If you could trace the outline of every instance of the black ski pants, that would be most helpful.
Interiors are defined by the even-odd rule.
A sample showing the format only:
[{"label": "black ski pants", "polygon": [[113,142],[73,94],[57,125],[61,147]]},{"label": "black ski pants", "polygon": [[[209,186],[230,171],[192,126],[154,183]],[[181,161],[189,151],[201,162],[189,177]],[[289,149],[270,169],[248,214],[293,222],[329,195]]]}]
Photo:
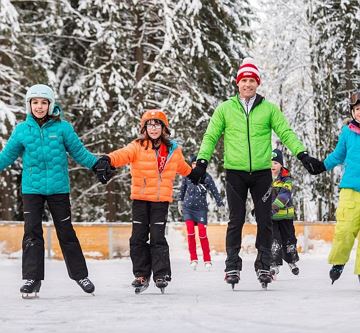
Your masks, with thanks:
[{"label": "black ski pants", "polygon": [[242,235],[242,229],[245,221],[246,209],[246,202],[248,190],[250,190],[254,205],[257,225],[257,232],[255,245],[258,251],[257,257],[255,261],[255,270],[262,269],[269,270],[272,259],[271,253],[272,237],[271,204],[271,189],[272,179],[271,170],[269,169],[249,173],[249,172],[234,170],[226,170],[226,191],[229,209],[229,220],[226,237],[226,249],[227,255],[225,271],[238,270],[242,270],[242,260],[239,255],[241,247]]},{"label": "black ski pants", "polygon": [[24,218],[24,233],[22,246],[23,250],[22,261],[22,273],[23,279],[44,280],[44,242],[42,224],[42,218],[44,210],[44,204],[47,202],[54,224],[59,242],[70,279],[78,280],[88,276],[88,272],[86,264],[79,241],[73,228],[71,221],[71,208],[69,194],[42,195],[32,194],[23,194]]},{"label": "black ski pants", "polygon": [[158,278],[164,278],[171,279],[171,272],[169,251],[169,247],[165,237],[165,230],[168,212],[169,202],[154,202],[138,200],[134,200],[132,206],[133,219],[132,228],[132,234],[130,240],[130,255],[133,265],[133,273],[135,277],[145,277],[150,278],[152,272],[154,281]]},{"label": "black ski pants", "polygon": [[277,266],[282,265],[283,260],[289,263],[295,263],[300,260],[297,251],[297,242],[293,220],[273,220],[273,236],[272,251],[273,261],[272,265]]}]

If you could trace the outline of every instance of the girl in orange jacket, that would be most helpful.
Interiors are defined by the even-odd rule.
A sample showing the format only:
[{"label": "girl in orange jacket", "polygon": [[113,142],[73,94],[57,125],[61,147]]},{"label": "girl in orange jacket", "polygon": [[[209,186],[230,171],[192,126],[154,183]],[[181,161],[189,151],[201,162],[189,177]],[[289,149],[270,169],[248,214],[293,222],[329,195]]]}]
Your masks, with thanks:
[{"label": "girl in orange jacket", "polygon": [[136,294],[148,288],[151,272],[156,285],[163,292],[171,278],[171,273],[169,253],[169,248],[165,236],[165,228],[169,203],[173,201],[173,182],[177,173],[187,177],[193,170],[186,162],[180,148],[175,141],[169,139],[170,135],[168,119],[163,111],[157,110],[149,110],[144,113],[141,120],[141,130],[140,137],[126,146],[100,158],[97,169],[97,175],[100,182],[105,183],[112,177],[112,169],[130,164],[131,168],[131,199],[133,200],[132,209],[133,220],[132,225],[132,234],[130,240],[130,255],[133,265],[133,272],[135,279],[132,283]]}]

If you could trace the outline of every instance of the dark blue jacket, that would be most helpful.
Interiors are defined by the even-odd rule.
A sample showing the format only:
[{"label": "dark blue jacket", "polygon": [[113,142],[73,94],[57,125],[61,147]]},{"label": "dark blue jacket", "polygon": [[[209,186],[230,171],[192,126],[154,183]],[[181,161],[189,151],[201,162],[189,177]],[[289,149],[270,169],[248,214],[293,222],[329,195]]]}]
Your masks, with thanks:
[{"label": "dark blue jacket", "polygon": [[193,184],[187,176],[183,178],[180,190],[179,200],[183,202],[183,207],[188,208],[194,210],[208,210],[208,206],[206,198],[207,193],[209,190],[216,202],[217,206],[222,206],[223,202],[221,197],[211,176],[207,172],[203,183],[196,185]]}]

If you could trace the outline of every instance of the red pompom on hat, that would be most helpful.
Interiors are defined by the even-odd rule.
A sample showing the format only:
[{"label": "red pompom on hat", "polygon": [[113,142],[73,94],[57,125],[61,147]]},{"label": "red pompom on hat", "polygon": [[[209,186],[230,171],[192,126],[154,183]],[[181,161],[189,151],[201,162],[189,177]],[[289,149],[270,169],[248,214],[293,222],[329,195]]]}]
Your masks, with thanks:
[{"label": "red pompom on hat", "polygon": [[237,73],[236,82],[237,85],[239,81],[244,78],[254,78],[257,82],[259,86],[260,84],[260,73],[257,66],[255,64],[253,59],[249,57],[246,57],[242,62]]}]

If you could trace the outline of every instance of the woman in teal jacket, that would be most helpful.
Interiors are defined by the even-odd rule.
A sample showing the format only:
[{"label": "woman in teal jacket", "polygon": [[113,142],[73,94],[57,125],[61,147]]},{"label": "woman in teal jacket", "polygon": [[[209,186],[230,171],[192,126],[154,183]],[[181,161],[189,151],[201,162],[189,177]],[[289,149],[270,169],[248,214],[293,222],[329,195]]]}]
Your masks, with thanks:
[{"label": "woman in teal jacket", "polygon": [[340,192],[338,207],[336,213],[337,222],[331,251],[329,255],[329,263],[333,265],[330,271],[330,277],[333,283],[339,278],[343,271],[345,265],[349,259],[350,253],[356,237],[358,238],[358,243],[355,266],[355,274],[357,274],[360,281],[360,90],[352,94],[350,104],[352,119],[342,130],[336,148],[324,161],[324,171],[333,169],[337,165],[343,164],[343,175],[339,186]]},{"label": "woman in teal jacket", "polygon": [[23,164],[22,183],[22,191],[24,211],[24,226],[22,268],[22,273],[25,283],[19,290],[28,298],[30,294],[38,292],[44,277],[44,243],[42,225],[42,219],[45,201],[47,203],[53,219],[59,241],[70,278],[76,281],[86,293],[93,293],[95,287],[88,278],[88,271],[81,247],[71,222],[71,211],[69,194],[70,188],[68,170],[68,154],[78,163],[89,169],[94,168],[98,159],[86,149],[69,123],[61,118],[61,110],[55,103],[54,93],[49,86],[38,84],[31,87],[26,94],[26,104],[27,116],[26,120],[16,126],[0,156],[0,171],[12,164],[21,155]]}]

